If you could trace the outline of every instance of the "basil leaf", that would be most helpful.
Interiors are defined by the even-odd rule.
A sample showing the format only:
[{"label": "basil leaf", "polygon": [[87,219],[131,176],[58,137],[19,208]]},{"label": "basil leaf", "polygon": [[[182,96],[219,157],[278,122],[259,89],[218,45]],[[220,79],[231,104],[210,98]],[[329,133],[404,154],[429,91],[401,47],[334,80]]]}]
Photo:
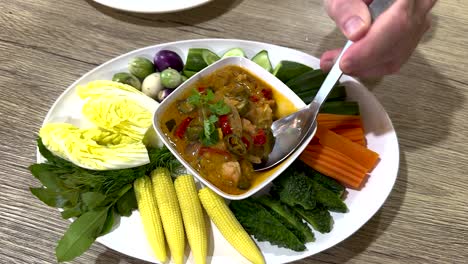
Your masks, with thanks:
[{"label": "basil leaf", "polygon": [[61,191],[53,190],[45,188],[30,188],[31,193],[36,196],[40,200],[51,207],[61,208],[65,206],[73,206],[77,204],[79,196],[77,192],[69,191]]},{"label": "basil leaf", "polygon": [[99,236],[103,236],[103,235],[107,234],[112,231],[113,227],[120,222],[120,215],[116,213],[115,212],[111,207],[108,211],[108,212],[105,223],[104,222],[103,227]]},{"label": "basil leaf", "polygon": [[137,208],[137,203],[133,187],[130,191],[129,191],[124,195],[117,201],[115,206],[117,213],[123,216],[129,216],[132,214],[132,210]]},{"label": "basil leaf", "polygon": [[83,214],[72,223],[64,235],[60,240],[56,248],[56,257],[59,262],[69,261],[82,254],[89,248],[102,231],[107,218],[109,207],[98,211],[89,211]]},{"label": "basil leaf", "polygon": [[77,217],[81,215],[82,213],[81,207],[81,203],[79,203],[75,206],[70,208],[68,208],[61,212],[61,215],[63,219],[67,219],[73,217]]},{"label": "basil leaf", "polygon": [[29,167],[29,169],[33,176],[39,180],[46,188],[53,190],[64,189],[63,183],[62,182],[59,176],[55,171],[57,171],[57,166],[49,164],[34,164]]},{"label": "basil leaf", "polygon": [[97,207],[102,204],[102,203],[106,198],[106,196],[100,193],[96,192],[85,192],[87,193],[82,193],[81,196],[82,201],[87,208],[91,210],[96,208]]}]

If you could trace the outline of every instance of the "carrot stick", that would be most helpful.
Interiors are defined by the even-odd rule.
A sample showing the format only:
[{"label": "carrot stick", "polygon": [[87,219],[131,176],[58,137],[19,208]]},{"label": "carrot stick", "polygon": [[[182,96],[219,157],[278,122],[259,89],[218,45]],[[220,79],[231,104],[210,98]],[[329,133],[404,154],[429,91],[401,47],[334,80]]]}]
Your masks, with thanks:
[{"label": "carrot stick", "polygon": [[[359,181],[352,178],[347,177],[341,173],[337,173],[334,167],[327,163],[321,160],[319,160],[312,158],[308,156],[301,155],[300,158],[303,162],[320,172],[335,179],[345,183],[354,183],[356,186]],[[316,169],[317,166],[320,166],[320,169]]]},{"label": "carrot stick", "polygon": [[354,127],[352,128],[342,128],[332,129],[332,131],[338,134],[347,138],[352,141],[364,141],[365,138],[363,129],[359,127]]},{"label": "carrot stick", "polygon": [[327,128],[332,129],[340,127],[362,127],[361,117],[357,115],[344,115],[332,114],[322,113],[318,115],[317,120],[318,124],[322,126]]},{"label": "carrot stick", "polygon": [[362,125],[361,120],[357,120],[341,121],[331,120],[329,121],[318,121],[318,124],[329,129],[332,129],[346,127],[361,127]]},{"label": "carrot stick", "polygon": [[319,155],[319,158],[324,158],[324,159],[328,158],[331,159],[331,163],[335,162],[339,164],[335,165],[339,167],[342,165],[351,167],[358,175],[366,174],[367,170],[366,168],[349,157],[343,154],[328,147],[319,145],[308,145],[304,151],[305,152],[313,152]]},{"label": "carrot stick", "polygon": [[317,127],[316,137],[318,138],[321,145],[329,147],[349,157],[359,163],[363,166],[369,171],[375,166],[379,158],[378,154],[369,149],[351,141],[351,140],[339,135],[328,129],[320,126]]},{"label": "carrot stick", "polygon": [[322,173],[323,174],[333,178],[348,186],[358,189],[361,185],[361,182],[357,181],[345,176],[341,173],[339,172],[328,164],[327,163],[320,160],[315,160],[301,155],[300,158],[302,161],[312,168]]},{"label": "carrot stick", "polygon": [[365,176],[367,171],[363,171],[352,167],[348,164],[339,162],[332,157],[324,155],[321,155],[317,153],[313,152],[309,152],[307,153],[303,153],[304,156],[313,160],[320,161],[325,163],[329,166],[331,170],[339,170],[342,175],[355,181],[361,181]]},{"label": "carrot stick", "polygon": [[366,139],[362,139],[360,140],[353,140],[353,142],[365,147],[367,144],[365,140]]}]

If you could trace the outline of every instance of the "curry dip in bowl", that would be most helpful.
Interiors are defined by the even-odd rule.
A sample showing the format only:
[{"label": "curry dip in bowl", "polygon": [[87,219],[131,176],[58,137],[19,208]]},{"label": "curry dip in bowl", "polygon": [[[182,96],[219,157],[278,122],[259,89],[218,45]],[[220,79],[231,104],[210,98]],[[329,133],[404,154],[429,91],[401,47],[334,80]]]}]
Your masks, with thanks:
[{"label": "curry dip in bowl", "polygon": [[275,141],[270,128],[273,121],[296,111],[305,106],[302,100],[276,77],[249,59],[238,57],[228,57],[212,64],[193,76],[174,91],[161,103],[154,115],[153,124],[156,131],[164,143],[185,167],[203,183],[225,198],[234,200],[247,198],[261,189],[273,180],[297,158],[313,136],[309,137],[289,158],[270,170],[258,172],[254,171],[253,165],[265,161],[271,151]]}]

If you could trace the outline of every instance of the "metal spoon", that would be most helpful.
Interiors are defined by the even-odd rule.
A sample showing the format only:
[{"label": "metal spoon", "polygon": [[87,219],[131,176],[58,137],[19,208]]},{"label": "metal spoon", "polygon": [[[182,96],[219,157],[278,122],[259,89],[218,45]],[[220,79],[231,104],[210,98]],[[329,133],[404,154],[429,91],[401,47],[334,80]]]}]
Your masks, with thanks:
[{"label": "metal spoon", "polygon": [[[343,73],[339,66],[341,58],[346,51],[354,42],[348,41],[344,47],[326,78],[312,102],[307,106],[297,112],[280,119],[273,122],[271,128],[275,139],[275,143],[272,151],[269,155],[267,161],[263,163],[254,166],[254,171],[259,171],[268,169],[276,165],[285,159],[295,151],[301,144],[304,140],[315,133],[317,126],[316,119],[322,105],[333,88]],[[372,18],[374,20],[393,3],[393,0],[374,0],[369,7]]]}]

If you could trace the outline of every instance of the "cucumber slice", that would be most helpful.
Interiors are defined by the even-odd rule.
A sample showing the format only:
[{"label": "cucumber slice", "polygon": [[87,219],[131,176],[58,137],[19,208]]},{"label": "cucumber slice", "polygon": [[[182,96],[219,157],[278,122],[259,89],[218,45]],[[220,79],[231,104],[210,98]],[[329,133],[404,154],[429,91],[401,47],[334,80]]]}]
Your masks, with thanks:
[{"label": "cucumber slice", "polygon": [[240,48],[233,48],[229,50],[222,55],[222,58],[231,57],[246,57],[245,52]]},{"label": "cucumber slice", "polygon": [[285,83],[294,78],[306,72],[313,70],[314,69],[308,66],[297,62],[284,60],[280,61],[278,65],[276,65],[275,70],[274,68],[273,74],[284,83]]},{"label": "cucumber slice", "polygon": [[268,53],[266,50],[262,50],[256,54],[251,60],[259,65],[265,69],[270,72],[272,71],[272,66],[269,57]]},{"label": "cucumber slice", "polygon": [[202,55],[203,59],[207,65],[209,65],[215,62],[221,58],[218,55],[211,51],[207,49],[205,49],[202,51]]},{"label": "cucumber slice", "polygon": [[322,107],[320,111],[322,113],[340,114],[345,115],[359,115],[360,113],[359,105],[357,102],[351,101],[335,101],[331,102],[325,102]]},{"label": "cucumber slice", "polygon": [[[190,48],[188,52],[186,63],[184,67],[184,71],[190,71],[197,72],[204,68],[208,66],[203,57],[203,51],[207,49],[197,48]],[[185,75],[188,77],[190,76]]]},{"label": "cucumber slice", "polygon": [[189,78],[198,72],[195,71],[185,70],[184,70],[183,71],[183,76],[187,77],[185,78]]}]

